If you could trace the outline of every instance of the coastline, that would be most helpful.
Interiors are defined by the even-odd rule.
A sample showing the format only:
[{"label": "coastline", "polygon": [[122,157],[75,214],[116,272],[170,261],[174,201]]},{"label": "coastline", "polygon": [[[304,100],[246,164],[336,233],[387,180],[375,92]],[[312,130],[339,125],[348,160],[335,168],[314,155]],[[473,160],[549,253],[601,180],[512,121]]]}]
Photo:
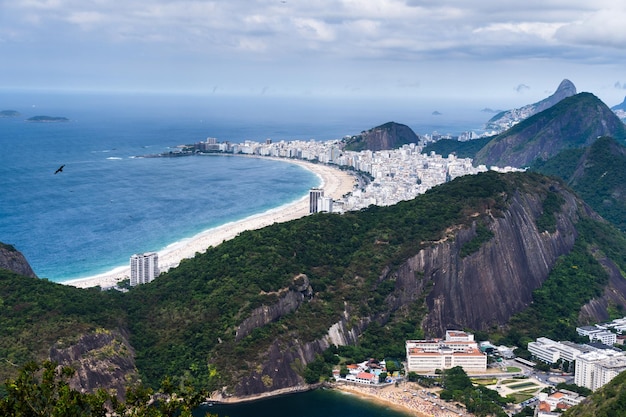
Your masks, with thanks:
[{"label": "coastline", "polygon": [[[295,201],[243,219],[239,221],[228,223],[202,232],[190,238],[169,245],[158,252],[160,272],[165,272],[177,266],[183,259],[192,258],[197,253],[203,253],[209,247],[218,245],[224,241],[232,239],[244,231],[259,229],[275,223],[285,222],[309,215],[308,194]],[[316,174],[320,180],[318,187],[323,188],[325,195],[337,199],[352,191],[355,181],[354,176],[345,171],[322,164],[316,164],[299,160],[276,158],[269,158],[277,161],[296,164]],[[116,267],[110,271],[93,276],[60,282],[61,284],[84,288],[99,286],[103,288],[109,288],[130,277],[130,265]]]},{"label": "coastline", "polygon": [[[333,388],[343,392],[349,395],[355,395],[364,400],[387,406],[403,413],[420,417],[458,417],[461,411],[452,411],[454,406],[447,404],[442,410],[439,400],[431,400],[424,398],[420,395],[413,395],[412,392],[419,392],[423,388],[409,384],[398,387],[391,385],[376,388],[363,385],[347,384],[333,384]],[[471,416],[470,413],[462,412],[462,415]]]}]

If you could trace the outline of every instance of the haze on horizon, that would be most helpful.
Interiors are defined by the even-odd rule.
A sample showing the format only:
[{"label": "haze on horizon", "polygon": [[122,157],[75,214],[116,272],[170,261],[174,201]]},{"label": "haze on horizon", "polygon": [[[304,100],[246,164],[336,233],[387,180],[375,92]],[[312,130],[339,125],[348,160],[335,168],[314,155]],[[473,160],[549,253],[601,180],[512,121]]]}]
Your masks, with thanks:
[{"label": "haze on horizon", "polygon": [[418,99],[474,97],[515,105],[531,103],[552,94],[562,79],[569,78],[580,91],[590,91],[611,106],[621,103],[626,93],[626,3],[612,0],[530,0],[522,2],[495,0],[277,0],[183,1],[159,0],[114,2],[110,0],[27,0],[12,2],[0,2],[0,91],[29,90],[190,93],[212,95],[373,98],[377,97]]}]

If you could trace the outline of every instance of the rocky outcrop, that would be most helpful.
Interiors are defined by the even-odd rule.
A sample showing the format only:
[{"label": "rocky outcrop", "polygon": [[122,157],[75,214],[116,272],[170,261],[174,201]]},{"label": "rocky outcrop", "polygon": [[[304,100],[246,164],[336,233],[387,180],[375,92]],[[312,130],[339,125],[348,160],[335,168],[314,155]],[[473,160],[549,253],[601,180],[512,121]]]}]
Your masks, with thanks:
[{"label": "rocky outcrop", "polygon": [[593,299],[582,308],[579,314],[579,322],[586,324],[594,324],[596,323],[610,321],[609,312],[612,306],[626,306],[626,279],[623,277],[619,267],[615,263],[605,256],[596,252],[596,258],[603,267],[609,276],[609,282],[604,291],[601,297]]},{"label": "rocky outcrop", "polygon": [[485,129],[500,132],[505,130],[524,120],[553,106],[562,100],[577,94],[575,85],[569,79],[564,79],[553,94],[545,99],[533,104],[530,104],[519,108],[501,112],[496,115],[486,123]]},{"label": "rocky outcrop", "polygon": [[[502,213],[480,218],[494,236],[471,255],[460,257],[461,248],[476,236],[476,221],[472,226],[451,231],[445,238],[420,251],[393,270],[388,268],[381,272],[381,280],[395,281],[395,290],[384,300],[388,310],[374,317],[351,317],[351,305],[346,302],[342,318],[329,328],[327,335],[310,343],[303,343],[297,339],[274,341],[264,356],[264,361],[255,371],[241,379],[235,390],[236,396],[245,396],[303,385],[301,373],[305,366],[331,345],[348,345],[357,343],[359,337],[371,322],[384,325],[392,313],[420,299],[424,299],[429,311],[421,324],[426,335],[439,337],[451,328],[485,330],[505,324],[511,316],[525,309],[531,303],[533,290],[540,287],[547,278],[558,257],[568,253],[572,248],[577,237],[576,222],[580,216],[598,217],[573,194],[555,182],[548,191],[558,193],[564,201],[556,217],[554,232],[537,229],[536,220],[542,213],[545,192],[527,193],[518,191],[508,198],[509,208]],[[624,287],[619,293],[626,294]],[[616,281],[620,274],[616,271]]]},{"label": "rocky outcrop", "polygon": [[308,278],[304,273],[294,277],[292,287],[279,292],[279,297],[277,302],[271,305],[264,305],[254,310],[247,319],[242,322],[237,328],[235,338],[238,341],[250,334],[253,330],[276,320],[285,315],[294,311],[306,300],[310,299],[313,295],[313,291]]},{"label": "rocky outcrop", "polygon": [[85,392],[93,392],[99,388],[112,389],[117,393],[118,398],[122,399],[128,384],[134,382],[137,378],[137,372],[134,359],[134,351],[128,341],[127,335],[119,331],[112,331],[101,329],[85,334],[75,341],[71,342],[57,342],[50,350],[50,360],[54,361],[63,366],[69,366],[76,370],[76,374],[70,381],[70,387]]},{"label": "rocky outcrop", "polygon": [[365,329],[370,320],[364,318],[349,326],[350,316],[349,311],[344,311],[343,317],[330,328],[326,336],[308,343],[301,343],[297,338],[286,341],[277,340],[270,346],[266,354],[264,363],[255,371],[241,379],[235,388],[235,395],[239,397],[245,397],[253,395],[281,390],[290,387],[303,387],[304,381],[301,375],[306,365],[314,360],[317,355],[323,352],[332,345],[338,346],[356,344],[359,336]]},{"label": "rocky outcrop", "polygon": [[474,159],[474,164],[483,164],[489,166],[500,166],[527,167],[536,159],[546,160],[566,149],[578,148],[591,145],[598,137],[607,136],[622,140],[626,135],[626,128],[616,115],[600,100],[590,93],[581,93],[563,100],[554,106],[527,119],[489,141],[476,155]]},{"label": "rocky outcrop", "polygon": [[374,151],[394,149],[398,148],[403,145],[413,143],[417,144],[419,139],[412,129],[405,125],[393,122],[389,122],[385,124],[363,132],[359,135],[353,136],[345,140],[345,150],[355,151],[368,150]]},{"label": "rocky outcrop", "polygon": [[9,270],[18,274],[30,277],[37,278],[37,277],[33,270],[21,252],[17,251],[13,246],[1,243],[0,244],[0,269],[4,269]]}]

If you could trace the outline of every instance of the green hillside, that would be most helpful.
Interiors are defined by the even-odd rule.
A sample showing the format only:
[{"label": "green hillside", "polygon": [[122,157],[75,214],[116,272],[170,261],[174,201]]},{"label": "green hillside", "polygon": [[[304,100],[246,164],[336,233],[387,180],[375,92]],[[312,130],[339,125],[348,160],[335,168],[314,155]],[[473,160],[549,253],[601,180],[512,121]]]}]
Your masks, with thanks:
[{"label": "green hillside", "polygon": [[[398,290],[395,272],[419,251],[451,237],[451,232],[478,224],[476,236],[462,252],[468,259],[493,237],[485,228],[494,219],[506,219],[506,211],[516,195],[527,193],[543,199],[543,214],[538,220],[541,230],[554,230],[555,216],[563,202],[549,190],[554,181],[533,173],[500,174],[490,172],[460,178],[435,188],[413,200],[388,207],[374,207],[341,215],[319,214],[245,233],[187,261],[148,285],[139,286],[126,293],[83,290],[0,271],[0,325],[3,331],[0,369],[6,377],[30,359],[44,359],[52,343],[61,340],[66,347],[85,333],[107,328],[129,335],[143,382],[156,388],[166,375],[184,379],[199,388],[211,390],[234,386],[255,373],[261,374],[260,366],[273,354],[269,347],[277,345],[281,355],[292,354],[295,359],[286,367],[314,381],[325,369],[309,370],[298,356],[344,317],[350,305],[348,328],[363,329],[355,346],[340,347],[342,355],[359,360],[365,357],[403,357],[405,339],[423,337],[422,320],[429,311],[425,299],[437,283],[426,280],[420,295],[398,303],[405,286]],[[493,335],[515,341],[541,334],[567,334],[576,324],[577,311],[592,298],[600,295],[608,280],[595,256],[600,253],[626,271],[626,239],[610,226],[589,218],[581,221],[574,250],[559,261],[543,287],[537,290],[531,313],[515,315],[513,329],[501,324]],[[240,332],[251,312],[263,306],[272,306],[303,283],[302,273],[308,278],[312,292],[297,307],[246,332]],[[266,387],[273,382],[266,378],[262,382]],[[287,379],[283,383],[295,384],[299,382]]]},{"label": "green hillside", "polygon": [[614,224],[622,231],[626,231],[626,148],[615,139],[608,137],[598,138],[589,148],[573,149],[565,151],[546,161],[538,161],[530,168],[534,171],[562,178],[574,190],[596,211],[604,218]]}]

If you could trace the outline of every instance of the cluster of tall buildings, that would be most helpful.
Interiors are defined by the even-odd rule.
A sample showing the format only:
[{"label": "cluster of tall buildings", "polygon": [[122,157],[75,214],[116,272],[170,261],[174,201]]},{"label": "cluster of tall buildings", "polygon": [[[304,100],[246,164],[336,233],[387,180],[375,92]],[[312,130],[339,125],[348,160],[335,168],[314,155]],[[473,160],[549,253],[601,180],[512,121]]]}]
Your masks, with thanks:
[{"label": "cluster of tall buildings", "polygon": [[[196,151],[220,152],[273,157],[298,159],[336,165],[369,174],[372,179],[371,183],[362,189],[355,190],[348,196],[331,204],[329,209],[318,209],[318,211],[344,211],[359,210],[370,205],[386,206],[395,204],[400,201],[412,199],[435,186],[460,176],[486,171],[487,167],[483,166],[473,167],[471,158],[458,158],[453,155],[446,157],[432,153],[423,155],[423,144],[409,144],[393,150],[373,151],[368,150],[357,152],[344,150],[341,140],[319,141],[312,140],[308,141],[299,140],[275,142],[268,140],[263,143],[249,140],[237,144],[217,143],[215,138],[208,138],[206,142],[201,142],[195,145]],[[311,207],[311,212],[317,209]]]},{"label": "cluster of tall buildings", "polygon": [[542,337],[528,344],[528,351],[536,358],[546,363],[551,364],[560,361],[575,362],[574,384],[595,390],[607,383],[621,372],[626,371],[626,356],[623,351],[617,350],[608,345],[600,343],[596,345],[586,344],[578,344],[566,341],[557,342],[548,338]]}]

